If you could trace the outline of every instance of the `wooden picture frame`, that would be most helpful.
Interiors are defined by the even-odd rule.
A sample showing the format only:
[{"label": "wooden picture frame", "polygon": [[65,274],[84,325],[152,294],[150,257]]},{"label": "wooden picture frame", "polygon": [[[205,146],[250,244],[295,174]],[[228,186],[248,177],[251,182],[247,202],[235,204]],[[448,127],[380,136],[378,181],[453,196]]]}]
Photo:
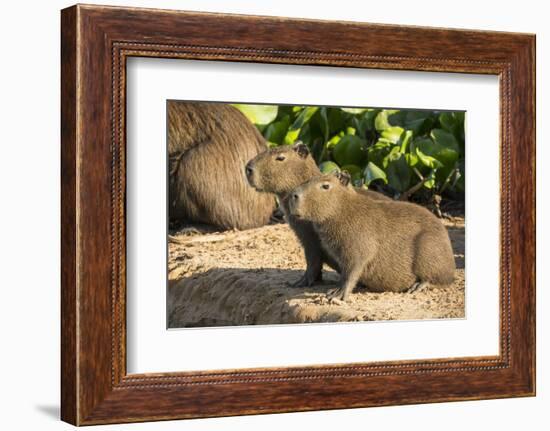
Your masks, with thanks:
[{"label": "wooden picture frame", "polygon": [[[375,406],[525,396],[534,396],[535,392],[535,35],[233,15],[77,5],[62,11],[61,39],[62,235],[61,416],[64,421],[79,425]],[[500,355],[492,357],[468,357],[357,364],[128,375],[126,371],[125,272],[125,64],[131,56],[313,65],[402,70],[491,74],[500,76],[501,197],[500,304]]]}]

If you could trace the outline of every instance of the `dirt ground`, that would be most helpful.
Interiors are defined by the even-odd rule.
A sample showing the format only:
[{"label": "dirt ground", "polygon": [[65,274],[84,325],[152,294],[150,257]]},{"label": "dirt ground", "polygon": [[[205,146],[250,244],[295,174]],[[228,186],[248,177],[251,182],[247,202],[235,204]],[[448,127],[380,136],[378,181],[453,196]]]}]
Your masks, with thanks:
[{"label": "dirt ground", "polygon": [[360,288],[356,289],[347,303],[329,303],[325,293],[335,287],[339,275],[325,266],[323,283],[308,288],[293,288],[289,285],[300,277],[305,267],[302,250],[294,234],[286,224],[275,224],[245,231],[213,232],[204,227],[188,226],[171,234],[169,240],[169,281],[168,302],[169,328],[261,324],[428,319],[464,317],[464,218],[455,216],[452,220],[442,220],[449,232],[454,250],[457,267],[454,285],[445,289],[429,288],[413,293],[372,293]]}]

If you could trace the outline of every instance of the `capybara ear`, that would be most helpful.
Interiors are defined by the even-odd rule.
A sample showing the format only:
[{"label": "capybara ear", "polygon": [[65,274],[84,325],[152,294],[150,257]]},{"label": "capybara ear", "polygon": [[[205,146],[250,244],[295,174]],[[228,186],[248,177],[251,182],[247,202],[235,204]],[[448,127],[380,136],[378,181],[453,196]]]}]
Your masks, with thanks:
[{"label": "capybara ear", "polygon": [[343,186],[347,186],[349,185],[351,181],[351,177],[349,173],[347,171],[343,170],[344,171],[337,172],[337,176],[340,182]]},{"label": "capybara ear", "polygon": [[335,169],[331,171],[327,174],[330,175],[335,176],[336,178],[340,179],[340,177],[341,171],[339,169]]},{"label": "capybara ear", "polygon": [[293,146],[295,152],[296,151],[300,157],[305,158],[309,155],[309,150],[307,146],[301,141],[296,141]]}]

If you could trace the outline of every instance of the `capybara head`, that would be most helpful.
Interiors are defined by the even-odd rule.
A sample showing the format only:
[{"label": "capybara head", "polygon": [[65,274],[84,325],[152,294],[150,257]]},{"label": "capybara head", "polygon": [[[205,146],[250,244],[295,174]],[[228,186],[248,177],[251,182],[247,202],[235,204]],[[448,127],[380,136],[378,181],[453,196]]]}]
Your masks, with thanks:
[{"label": "capybara head", "polygon": [[338,216],[341,211],[341,207],[340,203],[342,198],[349,193],[356,193],[351,185],[351,176],[345,171],[339,172],[335,171],[329,174],[314,177],[291,192],[289,202],[290,214],[297,218],[313,222],[322,222],[331,217]]},{"label": "capybara head", "polygon": [[280,194],[286,194],[315,175],[319,175],[320,172],[306,145],[299,140],[295,144],[276,147],[261,153],[247,163],[245,167],[245,173],[250,185],[259,191]]}]

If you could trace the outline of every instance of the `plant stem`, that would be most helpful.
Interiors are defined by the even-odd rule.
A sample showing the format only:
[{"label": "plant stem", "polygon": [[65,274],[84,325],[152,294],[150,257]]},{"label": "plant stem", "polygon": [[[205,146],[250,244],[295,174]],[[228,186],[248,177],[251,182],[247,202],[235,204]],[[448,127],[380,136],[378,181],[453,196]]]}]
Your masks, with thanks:
[{"label": "plant stem", "polygon": [[430,178],[431,177],[428,177],[424,178],[420,172],[415,168],[412,168],[419,177],[421,181],[402,194],[399,198],[399,200],[406,201],[408,201],[409,197],[421,188]]},{"label": "plant stem", "polygon": [[443,184],[439,192],[440,196],[446,188],[447,186],[450,182],[450,180],[453,174],[455,174],[459,171],[457,167],[455,167],[449,174]]}]

